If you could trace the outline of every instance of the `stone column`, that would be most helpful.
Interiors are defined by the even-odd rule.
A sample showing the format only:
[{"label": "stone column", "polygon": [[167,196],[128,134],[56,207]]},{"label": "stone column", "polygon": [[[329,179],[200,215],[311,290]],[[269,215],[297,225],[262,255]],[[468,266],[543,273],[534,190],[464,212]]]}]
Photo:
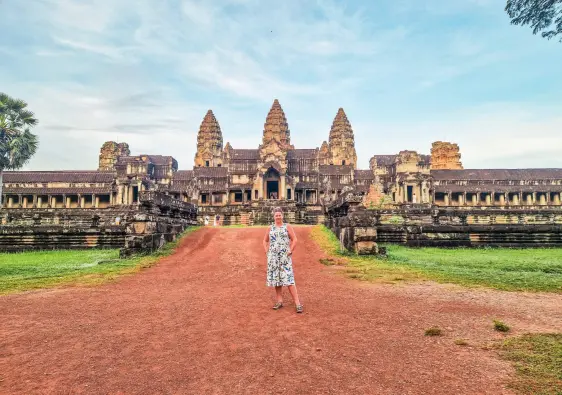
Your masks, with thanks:
[{"label": "stone column", "polygon": [[513,197],[513,205],[519,205],[519,195],[517,194],[516,193]]},{"label": "stone column", "polygon": [[118,184],[117,187],[117,196],[116,201],[118,205],[121,205],[123,202],[123,186],[122,184]]},{"label": "stone column", "polygon": [[52,208],[56,208],[57,198],[56,196],[52,196],[51,199],[51,206]]},{"label": "stone column", "polygon": [[478,196],[480,196],[476,193],[472,195],[472,205],[475,206],[478,204]]},{"label": "stone column", "polygon": [[490,193],[486,193],[486,197],[485,199],[486,205],[491,205],[491,200],[492,194]]},{"label": "stone column", "polygon": [[542,205],[546,205],[546,198],[545,193],[541,193],[539,196],[539,204]]},{"label": "stone column", "polygon": [[23,197],[22,207],[25,208],[27,208],[28,203],[28,199],[26,195],[25,197]]},{"label": "stone column", "polygon": [[282,175],[281,177],[281,181],[280,183],[281,185],[279,193],[279,199],[285,199],[286,197],[286,180],[285,182],[286,175]]},{"label": "stone column", "polygon": [[8,208],[12,208],[13,206],[13,198],[11,195],[9,198],[8,196],[7,206]]},{"label": "stone column", "polygon": [[500,206],[505,206],[505,194],[500,194],[500,197],[499,202]]},{"label": "stone column", "polygon": [[94,207],[96,208],[100,207],[99,206],[100,199],[99,196],[93,195],[95,200],[93,201],[95,202]]},{"label": "stone column", "polygon": [[132,185],[129,185],[128,188],[128,204],[132,204],[134,203],[133,198],[133,190]]},{"label": "stone column", "polygon": [[535,204],[536,204],[536,196],[537,196],[536,192],[533,192],[532,195],[532,203]]},{"label": "stone column", "polygon": [[18,194],[18,207],[22,208],[20,207],[22,207],[23,199],[21,194]]},{"label": "stone column", "polygon": [[66,194],[63,194],[63,208],[68,208],[68,202]]},{"label": "stone column", "polygon": [[444,204],[445,206],[449,206],[450,202],[450,197],[448,193],[447,192],[444,196]]},{"label": "stone column", "polygon": [[39,196],[35,195],[36,199],[36,207],[41,208],[42,206],[42,198]]},{"label": "stone column", "polygon": [[553,204],[556,205],[560,205],[561,203],[560,195],[562,194],[559,193],[555,193],[554,196]]},{"label": "stone column", "polygon": [[528,205],[532,205],[533,203],[533,194],[527,194],[526,203]]}]

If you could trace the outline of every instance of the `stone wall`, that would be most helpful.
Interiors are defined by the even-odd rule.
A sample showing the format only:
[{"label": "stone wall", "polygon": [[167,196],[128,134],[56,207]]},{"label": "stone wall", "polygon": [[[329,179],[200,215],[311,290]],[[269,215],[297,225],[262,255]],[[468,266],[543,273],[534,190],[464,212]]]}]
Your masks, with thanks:
[{"label": "stone wall", "polygon": [[184,231],[189,227],[197,224],[197,210],[194,205],[175,199],[163,194],[151,191],[145,191],[140,193],[138,211],[134,213],[126,225],[126,232],[125,245],[121,252],[121,256],[126,256],[137,253],[148,253],[156,250],[160,248],[167,242],[173,241]]},{"label": "stone wall", "polygon": [[116,206],[104,209],[13,208],[0,210],[0,252],[13,252],[33,250],[62,249],[112,248],[121,248],[123,256],[138,252],[151,251],[161,246],[166,241],[170,241],[189,226],[196,224],[196,210],[194,206],[155,192],[143,192],[140,197],[140,204],[128,206]]},{"label": "stone wall", "polygon": [[206,216],[208,216],[211,225],[216,214],[220,216],[220,225],[268,225],[274,222],[272,212],[275,207],[282,207],[284,214],[284,220],[289,223],[294,224],[307,224],[312,225],[324,223],[324,213],[321,206],[312,206],[284,201],[260,201],[241,205],[234,205],[219,207],[199,206],[198,221],[202,225]]},{"label": "stone wall", "polygon": [[338,236],[342,247],[360,254],[370,254],[377,253],[379,244],[399,244],[416,247],[428,246],[449,247],[562,247],[562,208],[511,208],[491,209],[487,208],[459,209],[423,206],[383,210],[369,210],[357,203],[358,199],[350,193],[328,208],[328,217],[325,224]]}]

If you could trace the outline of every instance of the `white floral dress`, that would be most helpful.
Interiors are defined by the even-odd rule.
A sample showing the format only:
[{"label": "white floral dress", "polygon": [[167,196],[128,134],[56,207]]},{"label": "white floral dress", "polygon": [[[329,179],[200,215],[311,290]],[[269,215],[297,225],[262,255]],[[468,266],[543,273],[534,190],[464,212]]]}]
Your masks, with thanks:
[{"label": "white floral dress", "polygon": [[269,243],[267,273],[267,280],[266,284],[271,287],[295,285],[292,263],[291,257],[287,255],[289,251],[290,243],[289,233],[286,224],[279,227],[272,225],[269,232]]}]

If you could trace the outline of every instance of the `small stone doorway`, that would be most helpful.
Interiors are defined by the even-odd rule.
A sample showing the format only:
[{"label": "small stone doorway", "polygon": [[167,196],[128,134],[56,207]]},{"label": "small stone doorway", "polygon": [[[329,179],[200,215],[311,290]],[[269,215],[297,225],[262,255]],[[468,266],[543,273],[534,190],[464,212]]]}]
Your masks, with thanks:
[{"label": "small stone doorway", "polygon": [[279,186],[280,180],[280,175],[278,171],[274,168],[270,167],[264,175],[264,189],[266,193],[265,199],[270,200],[276,200],[280,199],[280,190]]}]

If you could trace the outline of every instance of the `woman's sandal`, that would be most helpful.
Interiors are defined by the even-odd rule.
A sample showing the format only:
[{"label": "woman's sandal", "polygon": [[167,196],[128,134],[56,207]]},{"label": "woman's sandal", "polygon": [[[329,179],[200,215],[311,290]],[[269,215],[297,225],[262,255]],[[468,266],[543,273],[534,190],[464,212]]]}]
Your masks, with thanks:
[{"label": "woman's sandal", "polygon": [[296,312],[299,313],[303,313],[303,306],[301,305],[297,305],[296,308]]},{"label": "woman's sandal", "polygon": [[273,307],[274,310],[277,310],[283,307],[283,303],[281,302],[277,302]]}]

